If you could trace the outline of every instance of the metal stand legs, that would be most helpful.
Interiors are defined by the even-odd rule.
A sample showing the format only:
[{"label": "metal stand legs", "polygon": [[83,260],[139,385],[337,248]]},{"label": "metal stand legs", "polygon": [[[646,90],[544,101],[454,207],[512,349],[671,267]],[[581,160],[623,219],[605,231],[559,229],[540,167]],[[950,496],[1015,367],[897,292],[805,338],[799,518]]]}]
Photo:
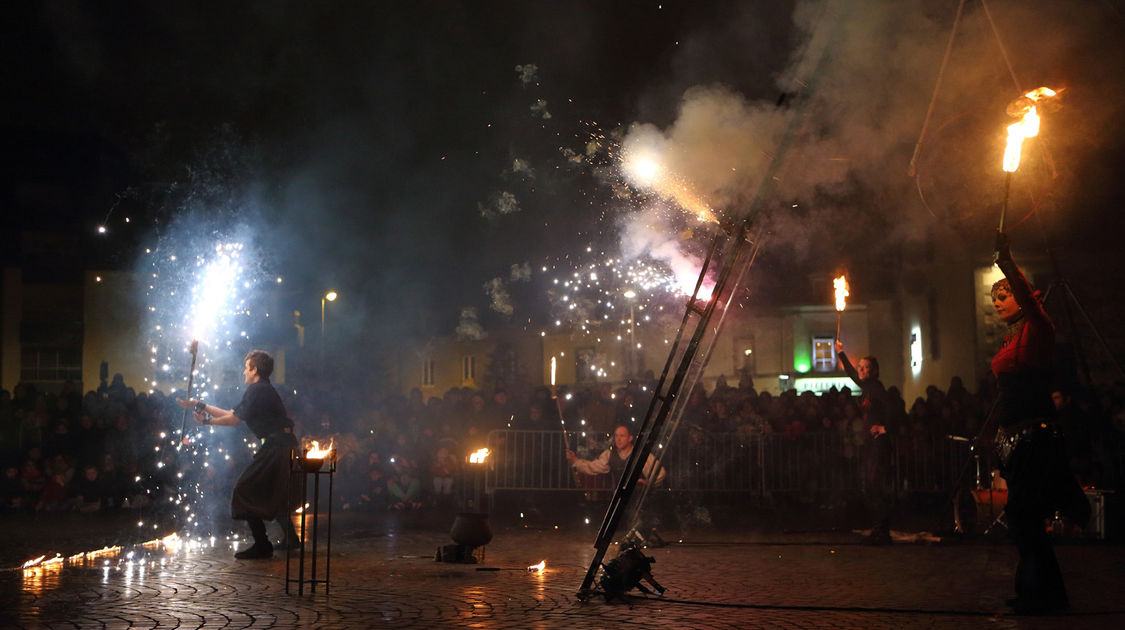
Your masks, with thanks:
[{"label": "metal stand legs", "polygon": [[[295,497],[298,483],[300,491],[300,502],[296,513],[300,519],[300,524],[297,528],[300,540],[299,544],[289,544],[286,551],[286,593],[292,583],[296,583],[298,595],[303,595],[306,583],[311,593],[315,593],[317,584],[322,584],[326,595],[329,589],[333,480],[336,467],[335,457],[314,468],[309,463],[315,461],[293,458],[290,476],[290,495]],[[322,511],[321,484],[327,477],[327,498],[324,508],[324,527],[325,549],[320,554],[321,523]],[[295,577],[292,569],[295,559],[296,563]],[[311,485],[312,499],[308,499]]]}]

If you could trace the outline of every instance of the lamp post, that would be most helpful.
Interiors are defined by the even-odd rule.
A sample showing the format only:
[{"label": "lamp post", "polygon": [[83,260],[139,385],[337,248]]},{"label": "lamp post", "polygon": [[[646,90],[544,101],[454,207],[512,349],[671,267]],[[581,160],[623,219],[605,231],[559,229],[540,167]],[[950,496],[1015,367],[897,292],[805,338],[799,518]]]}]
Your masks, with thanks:
[{"label": "lamp post", "polygon": [[322,296],[321,303],[321,344],[323,349],[326,339],[325,314],[325,308],[326,302],[335,301],[338,296],[337,292],[333,290],[330,290]]}]

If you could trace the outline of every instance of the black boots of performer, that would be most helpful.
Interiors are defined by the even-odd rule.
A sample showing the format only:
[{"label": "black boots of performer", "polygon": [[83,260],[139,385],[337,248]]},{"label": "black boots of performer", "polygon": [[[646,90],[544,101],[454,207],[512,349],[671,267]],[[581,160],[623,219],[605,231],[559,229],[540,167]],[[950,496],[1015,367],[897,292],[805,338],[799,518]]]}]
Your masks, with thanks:
[{"label": "black boots of performer", "polygon": [[[259,518],[246,519],[254,541],[252,546],[236,553],[235,557],[239,559],[258,559],[269,558],[273,556],[274,547],[270,542],[266,532],[265,522]],[[284,533],[284,539],[278,548],[283,549],[296,548],[301,543],[292,523],[286,516],[278,517],[277,521]]]},{"label": "black boots of performer", "polygon": [[279,545],[275,546],[275,549],[284,550],[298,549],[301,541],[291,520],[287,515],[277,517],[276,521],[280,526],[283,532],[284,537]]},{"label": "black boots of performer", "polygon": [[252,546],[235,554],[235,557],[239,559],[259,559],[272,557],[273,553],[273,547],[268,538],[263,520],[259,518],[253,517],[247,520],[254,542]]}]

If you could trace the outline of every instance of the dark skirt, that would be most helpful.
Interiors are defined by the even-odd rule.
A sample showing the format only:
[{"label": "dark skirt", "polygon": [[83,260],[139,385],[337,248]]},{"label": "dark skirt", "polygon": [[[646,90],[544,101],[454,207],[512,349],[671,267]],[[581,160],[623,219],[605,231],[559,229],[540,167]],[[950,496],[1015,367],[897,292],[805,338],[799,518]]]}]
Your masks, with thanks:
[{"label": "dark skirt", "polygon": [[244,520],[251,518],[271,520],[288,513],[294,503],[290,497],[289,482],[291,463],[291,452],[298,450],[298,442],[292,433],[279,432],[267,437],[261,448],[256,452],[251,462],[235,484],[231,504],[231,514],[233,519]]}]

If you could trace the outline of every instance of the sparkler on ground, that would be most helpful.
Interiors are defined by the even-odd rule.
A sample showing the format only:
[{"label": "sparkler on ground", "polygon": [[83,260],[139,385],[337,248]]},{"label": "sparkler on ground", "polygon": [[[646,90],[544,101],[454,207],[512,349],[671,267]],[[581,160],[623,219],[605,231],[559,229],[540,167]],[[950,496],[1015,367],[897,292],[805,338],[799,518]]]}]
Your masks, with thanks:
[{"label": "sparkler on ground", "polygon": [[833,282],[835,293],[835,306],[837,313],[837,325],[835,339],[839,341],[842,312],[846,309],[846,304],[847,298],[850,294],[846,276],[842,274],[841,276],[834,278]]},{"label": "sparkler on ground", "polygon": [[[189,401],[191,397],[199,343],[198,340],[193,340],[190,347],[191,359],[186,397]],[[185,433],[187,420],[190,410],[186,408],[183,411],[180,433],[180,444],[177,448],[187,445],[190,441]]]},{"label": "sparkler on ground", "polygon": [[1021,118],[1018,122],[1012,124],[1007,127],[1007,141],[1002,164],[1005,174],[1005,188],[999,223],[998,231],[1003,232],[1013,173],[1019,169],[1023,140],[1039,135],[1040,119],[1037,109],[1037,105],[1041,99],[1055,97],[1058,92],[1046,87],[1041,87],[1027,93],[1009,104],[1007,110],[1009,115]]}]

